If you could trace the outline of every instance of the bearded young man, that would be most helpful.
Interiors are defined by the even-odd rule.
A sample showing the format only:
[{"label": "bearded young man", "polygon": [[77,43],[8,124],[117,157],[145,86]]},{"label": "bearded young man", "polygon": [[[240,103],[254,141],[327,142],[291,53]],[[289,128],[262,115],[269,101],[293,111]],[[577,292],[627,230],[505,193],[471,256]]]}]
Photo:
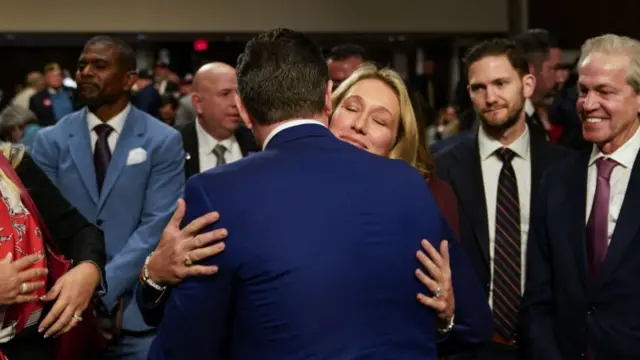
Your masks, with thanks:
[{"label": "bearded young man", "polygon": [[442,151],[436,161],[438,173],[452,188],[457,195],[460,220],[460,239],[475,268],[477,275],[484,285],[489,304],[493,308],[495,333],[490,344],[474,353],[465,355],[465,359],[521,359],[521,354],[518,348],[518,310],[524,290],[527,240],[530,217],[530,205],[537,192],[543,172],[559,159],[564,157],[568,151],[552,144],[528,129],[524,107],[525,101],[534,93],[535,79],[529,72],[529,67],[524,53],[514,42],[504,39],[495,39],[478,44],[468,52],[465,62],[469,82],[468,90],[480,123],[478,130],[450,148]]}]

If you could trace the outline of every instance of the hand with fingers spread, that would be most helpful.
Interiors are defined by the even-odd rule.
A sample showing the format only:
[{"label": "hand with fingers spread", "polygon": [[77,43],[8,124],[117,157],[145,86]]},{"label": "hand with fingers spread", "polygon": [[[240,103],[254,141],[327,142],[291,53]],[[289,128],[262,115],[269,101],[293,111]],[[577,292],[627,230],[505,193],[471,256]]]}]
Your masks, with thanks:
[{"label": "hand with fingers spread", "polygon": [[12,261],[13,256],[10,252],[0,263],[0,305],[7,305],[37,301],[38,297],[31,292],[43,288],[45,284],[44,281],[37,281],[47,274],[46,268],[39,268],[27,269],[31,266],[35,264],[43,258],[43,254],[34,254]]},{"label": "hand with fingers spread", "polygon": [[214,256],[223,251],[225,245],[222,241],[227,235],[226,229],[218,229],[203,233],[199,233],[205,228],[218,220],[220,215],[216,212],[208,213],[194,220],[182,229],[179,228],[186,211],[186,206],[183,199],[179,199],[175,213],[163,233],[158,246],[150,258],[147,266],[149,279],[162,286],[176,285],[188,276],[207,275],[213,275],[218,271],[218,267],[193,264],[208,257]]},{"label": "hand with fingers spread", "polygon": [[415,274],[418,279],[428,288],[433,295],[430,297],[422,293],[417,294],[418,301],[424,305],[435,310],[438,317],[438,327],[442,329],[447,327],[451,322],[453,318],[455,310],[455,301],[454,297],[449,256],[448,241],[444,240],[440,243],[440,253],[433,247],[430,242],[426,240],[422,240],[422,247],[424,251],[420,250],[416,255],[419,262],[428,271],[429,275],[425,274],[420,268],[416,269]]},{"label": "hand with fingers spread", "polygon": [[95,289],[99,286],[101,279],[101,275],[99,270],[94,264],[86,262],[78,264],[57,280],[50,290],[41,300],[46,301],[55,301],[55,302],[45,318],[39,325],[39,332],[44,332],[44,337],[46,338],[60,335],[70,330],[82,320],[82,314],[92,299]]}]

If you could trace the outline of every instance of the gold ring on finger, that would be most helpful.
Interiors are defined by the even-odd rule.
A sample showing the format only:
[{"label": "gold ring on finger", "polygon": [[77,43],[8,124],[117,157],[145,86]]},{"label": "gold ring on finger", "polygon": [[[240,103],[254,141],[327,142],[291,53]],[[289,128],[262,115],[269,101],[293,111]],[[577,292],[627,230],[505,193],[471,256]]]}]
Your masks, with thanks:
[{"label": "gold ring on finger", "polygon": [[73,319],[74,319],[80,322],[81,321],[83,320],[82,316],[79,314],[75,314],[73,315]]},{"label": "gold ring on finger", "polygon": [[184,261],[184,265],[187,267],[189,267],[193,265],[193,262],[188,253],[185,256]]},{"label": "gold ring on finger", "polygon": [[29,285],[26,283],[22,283],[20,286],[20,293],[23,294],[27,293],[29,290]]},{"label": "gold ring on finger", "polygon": [[440,298],[442,295],[442,290],[440,286],[439,285],[436,289],[435,293],[435,297],[438,298]]}]

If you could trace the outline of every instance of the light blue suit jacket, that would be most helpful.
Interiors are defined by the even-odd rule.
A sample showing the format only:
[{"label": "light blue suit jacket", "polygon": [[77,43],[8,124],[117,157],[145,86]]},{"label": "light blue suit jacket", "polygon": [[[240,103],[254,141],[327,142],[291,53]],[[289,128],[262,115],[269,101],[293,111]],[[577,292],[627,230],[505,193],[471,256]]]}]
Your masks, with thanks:
[{"label": "light blue suit jacket", "polygon": [[[38,132],[31,153],[34,160],[42,168],[70,202],[90,221],[94,222],[105,232],[107,255],[106,278],[108,290],[103,300],[108,309],[113,309],[117,304],[119,298],[124,296],[125,306],[123,329],[141,331],[150,329],[143,321],[133,296],[133,290],[146,256],[154,250],[183,190],[184,182],[184,152],[179,132],[132,106],[121,132],[108,169],[101,194],[98,192],[89,131],[86,119],[87,109],[72,113],[53,126],[45,128]],[[133,149],[138,161],[127,161]]]}]

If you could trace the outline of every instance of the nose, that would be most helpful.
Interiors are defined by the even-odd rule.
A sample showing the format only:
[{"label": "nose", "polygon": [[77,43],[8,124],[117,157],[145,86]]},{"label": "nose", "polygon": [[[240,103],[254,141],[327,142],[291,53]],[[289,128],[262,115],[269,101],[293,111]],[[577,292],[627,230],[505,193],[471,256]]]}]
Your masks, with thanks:
[{"label": "nose", "polygon": [[593,92],[589,92],[584,99],[582,104],[583,110],[587,112],[597,110],[599,106],[599,103],[597,97]]},{"label": "nose", "polygon": [[487,104],[493,104],[497,102],[498,101],[498,97],[496,92],[494,88],[492,87],[488,87],[485,94],[485,100]]},{"label": "nose", "polygon": [[358,114],[354,119],[352,122],[351,127],[353,130],[359,133],[364,134],[366,133],[367,119],[367,117],[363,114]]}]

